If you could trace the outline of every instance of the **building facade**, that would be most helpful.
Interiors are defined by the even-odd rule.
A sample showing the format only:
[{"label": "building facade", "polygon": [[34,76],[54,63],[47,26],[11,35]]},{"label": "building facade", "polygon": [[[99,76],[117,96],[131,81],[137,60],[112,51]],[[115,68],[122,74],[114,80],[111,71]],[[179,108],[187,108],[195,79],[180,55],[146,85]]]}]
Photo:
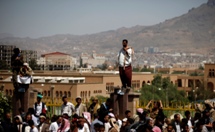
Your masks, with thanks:
[{"label": "building facade", "polygon": [[41,59],[40,57],[37,61],[38,66],[39,64],[40,70],[73,70],[76,65],[76,59],[71,56],[68,54],[63,53],[59,52],[52,52],[54,53],[50,53],[41,55]]}]

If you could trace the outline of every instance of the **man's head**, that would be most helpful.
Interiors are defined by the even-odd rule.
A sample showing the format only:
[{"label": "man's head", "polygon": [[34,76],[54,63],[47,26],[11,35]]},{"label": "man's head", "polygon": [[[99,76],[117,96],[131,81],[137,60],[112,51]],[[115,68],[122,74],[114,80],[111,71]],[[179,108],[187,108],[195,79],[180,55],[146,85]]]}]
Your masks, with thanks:
[{"label": "man's head", "polygon": [[40,114],[39,119],[41,124],[45,122],[46,118],[47,117],[43,114]]},{"label": "man's head", "polygon": [[190,117],[190,111],[186,110],[188,111],[185,111],[185,115],[188,120]]},{"label": "man's head", "polygon": [[31,113],[28,113],[25,118],[26,118],[26,122],[29,122],[27,121],[32,120],[32,116]]},{"label": "man's head", "polygon": [[122,40],[122,44],[124,48],[127,47],[128,43],[128,41],[129,40],[126,39]]},{"label": "man's head", "polygon": [[131,118],[127,118],[126,126],[127,124],[127,126],[133,124],[134,122],[135,121]]},{"label": "man's head", "polygon": [[28,124],[31,128],[35,125],[34,124],[33,120],[29,120],[28,123]]},{"label": "man's head", "polygon": [[37,102],[41,102],[41,101],[43,97],[41,93],[38,93],[37,98]]},{"label": "man's head", "polygon": [[105,132],[105,126],[104,125],[100,125],[99,130],[99,132]]},{"label": "man's head", "polygon": [[176,122],[180,122],[180,115],[179,114],[175,114],[174,117],[174,119]]},{"label": "man's head", "polygon": [[78,120],[78,125],[77,123],[79,129],[80,127],[82,129],[84,126],[85,121],[83,117],[79,117]]},{"label": "man's head", "polygon": [[63,96],[62,99],[63,102],[66,103],[67,103],[67,96]]},{"label": "man's head", "polygon": [[83,99],[79,96],[75,98],[77,99],[76,100],[77,104],[81,104],[82,100]]},{"label": "man's head", "polygon": [[106,101],[106,105],[109,107],[110,107],[112,103],[112,99],[108,98]]},{"label": "man's head", "polygon": [[125,113],[125,117],[127,118],[131,118],[132,114],[131,116],[131,111],[130,110],[126,110]]},{"label": "man's head", "polygon": [[62,117],[66,119],[69,119],[69,117],[68,113],[63,113]]},{"label": "man's head", "polygon": [[8,111],[5,115],[4,120],[7,121],[11,121],[11,115]]},{"label": "man's head", "polygon": [[99,117],[99,116],[97,113],[93,114],[94,118],[94,119],[98,119]]},{"label": "man's head", "polygon": [[19,54],[21,52],[19,48],[14,48],[13,50],[14,54]]},{"label": "man's head", "polygon": [[63,116],[59,116],[58,115],[57,120],[56,122],[59,124],[62,123],[63,118],[61,117]]},{"label": "man's head", "polygon": [[104,118],[104,122],[108,122],[110,118],[109,119],[109,115],[106,115]]},{"label": "man's head", "polygon": [[167,132],[172,132],[173,131],[173,127],[170,123],[167,127]]},{"label": "man's head", "polygon": [[95,98],[92,100],[94,104],[97,104],[98,102],[98,98]]},{"label": "man's head", "polygon": [[17,124],[21,124],[22,123],[22,119],[21,116],[18,115],[14,117],[16,125]]}]

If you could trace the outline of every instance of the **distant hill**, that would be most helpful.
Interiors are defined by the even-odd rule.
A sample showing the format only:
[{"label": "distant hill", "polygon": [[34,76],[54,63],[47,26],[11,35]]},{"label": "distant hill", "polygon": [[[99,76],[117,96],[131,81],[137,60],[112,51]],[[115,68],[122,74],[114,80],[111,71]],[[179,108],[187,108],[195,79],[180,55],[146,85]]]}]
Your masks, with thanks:
[{"label": "distant hill", "polygon": [[164,51],[191,51],[200,52],[204,53],[209,52],[215,49],[215,4],[213,4],[214,0],[209,0],[213,3],[204,4],[197,8],[193,8],[187,13],[181,16],[173,18],[152,26],[136,26],[129,28],[122,27],[121,29],[107,31],[94,34],[84,35],[74,35],[66,34],[43,37],[37,39],[25,38],[20,38],[8,37],[0,38],[0,44],[4,43],[5,44],[15,45],[24,49],[30,49],[37,50],[41,53],[51,52],[54,51],[58,51],[73,54],[78,54],[82,52],[89,52],[93,50],[104,53],[104,52],[109,50],[113,51],[118,50],[121,46],[121,40],[125,38],[129,40],[130,45],[131,45],[137,50],[143,50],[143,47],[147,46],[151,46],[158,47]]}]

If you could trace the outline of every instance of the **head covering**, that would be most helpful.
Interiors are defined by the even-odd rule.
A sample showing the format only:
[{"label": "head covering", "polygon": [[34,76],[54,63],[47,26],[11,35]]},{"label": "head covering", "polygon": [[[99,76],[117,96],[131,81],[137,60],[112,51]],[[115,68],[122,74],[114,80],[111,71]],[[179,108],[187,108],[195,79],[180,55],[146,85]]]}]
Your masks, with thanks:
[{"label": "head covering", "polygon": [[19,115],[17,115],[13,118],[18,118],[21,123],[23,122],[22,117]]},{"label": "head covering", "polygon": [[23,63],[24,66],[29,66],[29,64],[27,63]]},{"label": "head covering", "polygon": [[39,98],[43,98],[42,94],[38,93],[37,97]]},{"label": "head covering", "polygon": [[76,100],[78,99],[82,99],[79,95],[78,97],[77,95]]},{"label": "head covering", "polygon": [[161,129],[159,128],[160,127],[154,126],[152,130],[154,132],[161,132]]},{"label": "head covering", "polygon": [[64,124],[61,124],[64,126],[59,127],[57,131],[58,132],[64,132],[66,129],[67,131],[69,127],[70,129],[70,124],[69,120],[65,119],[62,120],[64,120]]},{"label": "head covering", "polygon": [[45,119],[47,118],[43,115],[40,115],[39,118],[43,118]]},{"label": "head covering", "polygon": [[116,123],[116,119],[114,118],[110,118],[109,122],[112,128],[114,128],[118,131],[119,131],[119,127]]},{"label": "head covering", "polygon": [[83,112],[83,117],[87,120],[90,125],[91,123],[91,114],[88,112]]},{"label": "head covering", "polygon": [[129,119],[125,118],[121,120],[123,121],[124,122],[125,122]]},{"label": "head covering", "polygon": [[137,112],[141,114],[145,111],[141,108],[138,108],[137,111]]},{"label": "head covering", "polygon": [[112,113],[107,114],[112,118],[115,118],[114,114]]}]

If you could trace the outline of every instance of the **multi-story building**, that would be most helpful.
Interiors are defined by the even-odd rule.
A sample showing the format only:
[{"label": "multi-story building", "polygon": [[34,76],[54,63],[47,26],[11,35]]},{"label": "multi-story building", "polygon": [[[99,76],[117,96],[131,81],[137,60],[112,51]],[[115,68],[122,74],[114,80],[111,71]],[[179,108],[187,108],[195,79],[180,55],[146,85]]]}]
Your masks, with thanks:
[{"label": "multi-story building", "polygon": [[31,59],[32,60],[35,60],[36,62],[37,58],[37,51],[29,50],[22,50],[21,53],[22,53],[24,62],[25,62],[29,63]]},{"label": "multi-story building", "polygon": [[82,66],[82,68],[85,64],[89,65],[93,67],[98,67],[103,65],[101,64],[104,64],[106,60],[106,57],[105,56],[101,54],[97,54],[96,52],[93,52],[92,55],[90,55],[86,53],[82,53],[80,57],[80,66]]},{"label": "multi-story building", "polygon": [[13,54],[13,49],[17,47],[16,46],[10,45],[0,45],[0,60],[4,61],[9,67],[11,64],[11,57]]},{"label": "multi-story building", "polygon": [[70,70],[74,69],[74,68],[76,64],[76,59],[71,56],[68,54],[63,53],[59,52],[52,52],[54,53],[49,53],[41,55],[41,59],[40,57],[37,61],[37,65],[38,64],[41,70]]}]

